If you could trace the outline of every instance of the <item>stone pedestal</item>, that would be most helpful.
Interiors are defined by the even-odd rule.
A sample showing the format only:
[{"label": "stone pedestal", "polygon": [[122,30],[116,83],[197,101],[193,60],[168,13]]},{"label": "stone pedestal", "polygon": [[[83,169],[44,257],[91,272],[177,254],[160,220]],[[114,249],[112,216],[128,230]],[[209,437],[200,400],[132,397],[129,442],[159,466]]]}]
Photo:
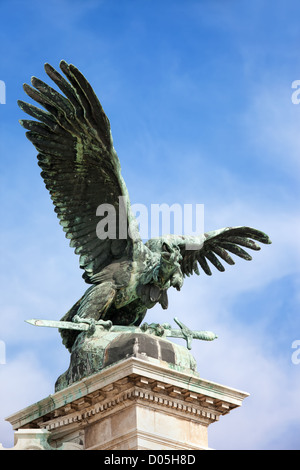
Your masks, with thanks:
[{"label": "stone pedestal", "polygon": [[47,434],[47,448],[62,450],[70,448],[93,450],[200,450],[209,448],[207,433],[208,426],[218,421],[219,417],[240,406],[248,394],[201,378],[195,372],[187,373],[177,369],[171,364],[136,353],[107,367],[100,371],[73,383],[67,387],[7,418],[15,431],[28,433],[35,429]]}]

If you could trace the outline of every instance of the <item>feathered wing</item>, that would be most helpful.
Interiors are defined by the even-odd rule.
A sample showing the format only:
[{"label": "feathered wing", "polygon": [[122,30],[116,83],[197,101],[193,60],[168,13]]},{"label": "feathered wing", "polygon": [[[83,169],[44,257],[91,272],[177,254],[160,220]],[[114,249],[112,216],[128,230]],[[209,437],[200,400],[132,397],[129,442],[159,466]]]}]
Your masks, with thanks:
[{"label": "feathered wing", "polygon": [[[93,277],[114,260],[119,259],[132,259],[135,241],[140,242],[135,220],[131,214],[127,189],[121,174],[119,160],[114,148],[108,119],[90,84],[76,67],[61,60],[60,67],[67,79],[66,79],[49,64],[45,64],[45,71],[65,96],[35,77],[31,79],[32,87],[24,83],[24,90],[30,97],[42,106],[44,110],[22,101],[17,101],[23,111],[37,120],[20,120],[23,127],[29,131],[25,133],[38,151],[38,163],[42,170],[41,174],[55,206],[55,211],[70,243],[80,257],[80,267],[85,271],[83,276],[87,283],[93,283]],[[97,208],[102,204],[108,204],[115,210],[116,218],[111,222],[116,222],[115,229],[116,237],[99,238],[96,232],[96,227],[100,220],[99,215],[105,216],[106,212],[96,215]],[[129,238],[124,221],[130,229],[131,235]],[[119,225],[120,210],[122,215],[122,228]],[[120,200],[123,207],[119,207]]]},{"label": "feathered wing", "polygon": [[252,258],[244,248],[250,249],[256,251],[262,248],[255,242],[257,241],[264,244],[270,244],[271,242],[268,236],[259,230],[248,227],[229,227],[206,233],[201,237],[195,237],[183,236],[177,238],[176,243],[180,250],[182,255],[181,266],[182,273],[188,276],[194,273],[200,274],[199,267],[208,275],[212,274],[210,263],[219,271],[225,271],[222,261],[230,265],[235,265],[234,259],[230,255],[231,253],[246,260],[251,260]]}]

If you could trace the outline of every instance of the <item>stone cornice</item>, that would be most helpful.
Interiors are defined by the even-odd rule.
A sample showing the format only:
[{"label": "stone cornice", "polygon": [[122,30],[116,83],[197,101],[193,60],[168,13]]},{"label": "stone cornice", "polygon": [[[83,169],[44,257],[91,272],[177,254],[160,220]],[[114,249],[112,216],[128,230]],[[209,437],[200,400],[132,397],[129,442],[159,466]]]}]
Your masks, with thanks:
[{"label": "stone cornice", "polygon": [[[222,410],[220,405],[213,406],[210,400],[208,404],[203,398],[202,404],[198,401],[196,396],[192,396],[188,394],[180,400],[170,396],[170,392],[165,394],[154,392],[150,389],[141,389],[137,387],[133,387],[115,396],[115,398],[107,400],[104,399],[91,405],[84,400],[80,406],[84,407],[80,410],[74,411],[68,407],[59,410],[61,414],[45,422],[41,421],[36,422],[39,426],[50,431],[57,431],[62,427],[66,426],[71,427],[75,424],[82,423],[92,422],[99,419],[99,413],[105,417],[112,412],[117,412],[116,408],[120,407],[131,406],[134,402],[142,406],[153,407],[161,410],[167,413],[169,412],[173,415],[183,415],[187,419],[195,419],[205,425],[217,421],[220,415],[229,412],[229,409]],[[89,405],[86,409],[83,405]],[[128,386],[132,385],[129,381]]]},{"label": "stone cornice", "polygon": [[165,367],[153,361],[147,361],[136,358],[129,358],[66,388],[6,418],[12,425],[14,429],[29,427],[39,427],[51,430],[74,425],[74,423],[90,421],[101,414],[106,415],[118,407],[130,406],[133,401],[138,401],[141,406],[156,406],[164,410],[186,415],[190,419],[202,420],[203,424],[208,424],[217,420],[219,416],[227,413],[232,409],[240,406],[247,393],[174,370]]}]

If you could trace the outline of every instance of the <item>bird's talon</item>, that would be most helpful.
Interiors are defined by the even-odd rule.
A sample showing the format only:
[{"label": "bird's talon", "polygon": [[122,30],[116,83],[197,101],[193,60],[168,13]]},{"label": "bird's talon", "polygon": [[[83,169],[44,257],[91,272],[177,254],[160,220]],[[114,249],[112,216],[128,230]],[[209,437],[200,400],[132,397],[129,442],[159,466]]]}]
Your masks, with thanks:
[{"label": "bird's talon", "polygon": [[141,326],[142,331],[147,332],[151,334],[153,334],[157,336],[163,336],[164,334],[165,329],[164,325],[162,325],[157,323],[153,323],[149,324],[145,323]]},{"label": "bird's talon", "polygon": [[72,320],[74,323],[81,323],[83,321],[80,317],[79,315],[75,315]]},{"label": "bird's talon", "polygon": [[146,322],[142,324],[140,328],[143,332],[146,332],[147,331],[149,327],[148,322],[147,324]]},{"label": "bird's talon", "polygon": [[109,328],[111,328],[113,324],[111,320],[106,320],[108,321],[102,320],[98,320],[95,324],[98,326],[102,326],[104,329],[109,330],[111,329]]}]

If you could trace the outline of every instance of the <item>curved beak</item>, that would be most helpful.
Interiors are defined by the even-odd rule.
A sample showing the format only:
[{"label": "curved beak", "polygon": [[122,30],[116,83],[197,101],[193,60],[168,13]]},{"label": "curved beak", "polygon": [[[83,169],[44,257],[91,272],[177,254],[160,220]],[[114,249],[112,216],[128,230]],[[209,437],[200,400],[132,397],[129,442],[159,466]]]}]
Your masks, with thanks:
[{"label": "curved beak", "polygon": [[177,289],[179,292],[183,284],[183,281],[182,276],[179,275],[179,273],[175,273],[177,274],[174,274],[171,280],[171,285]]}]

